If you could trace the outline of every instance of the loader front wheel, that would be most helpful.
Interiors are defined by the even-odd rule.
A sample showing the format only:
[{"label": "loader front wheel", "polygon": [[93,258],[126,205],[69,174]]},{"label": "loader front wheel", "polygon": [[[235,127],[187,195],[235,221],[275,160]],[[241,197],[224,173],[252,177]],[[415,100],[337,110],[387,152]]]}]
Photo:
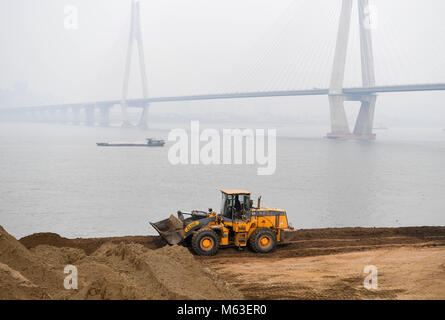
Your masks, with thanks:
[{"label": "loader front wheel", "polygon": [[252,250],[258,253],[268,253],[274,250],[276,246],[276,234],[272,230],[264,228],[259,228],[254,231],[249,240],[249,243]]},{"label": "loader front wheel", "polygon": [[218,249],[219,245],[219,238],[217,234],[213,230],[207,229],[201,229],[193,234],[191,241],[192,247],[196,254],[206,256],[210,256],[215,255]]}]

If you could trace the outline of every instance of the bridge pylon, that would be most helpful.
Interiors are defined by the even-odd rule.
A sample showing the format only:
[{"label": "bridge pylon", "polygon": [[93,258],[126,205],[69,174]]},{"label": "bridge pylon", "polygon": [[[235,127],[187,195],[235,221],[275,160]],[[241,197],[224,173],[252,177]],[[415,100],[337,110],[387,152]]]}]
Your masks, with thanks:
[{"label": "bridge pylon", "polygon": [[[131,17],[130,33],[127,52],[122,95],[121,103],[123,124],[122,122],[122,127],[133,127],[128,116],[127,106],[128,89],[132,55],[133,43],[136,43],[138,51],[139,61],[139,67],[142,85],[142,95],[144,99],[148,99],[148,88],[146,70],[142,37],[140,22],[140,5],[139,0],[132,0]],[[138,125],[140,128],[148,128],[148,113],[149,105],[148,103],[142,107],[143,109]]]},{"label": "bridge pylon", "polygon": [[[336,47],[329,91],[329,96],[331,123],[331,133],[327,134],[328,138],[345,138],[374,139],[373,128],[374,114],[377,96],[375,94],[359,95],[347,95],[343,93],[344,78],[349,37],[353,2],[354,0],[343,0],[338,30]],[[369,23],[369,0],[358,0],[358,15],[360,34],[361,70],[363,87],[375,87],[375,76],[371,29]],[[351,133],[347,119],[344,104],[345,101],[357,101],[361,102],[360,110],[356,122],[353,132]]]}]

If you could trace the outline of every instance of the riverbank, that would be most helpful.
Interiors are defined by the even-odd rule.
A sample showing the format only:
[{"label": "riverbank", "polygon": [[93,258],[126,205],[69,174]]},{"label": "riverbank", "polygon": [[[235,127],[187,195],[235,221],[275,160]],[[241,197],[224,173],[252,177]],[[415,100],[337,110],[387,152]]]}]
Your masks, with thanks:
[{"label": "riverbank", "polygon": [[[299,230],[290,244],[280,246],[272,254],[258,255],[247,249],[240,251],[234,248],[221,249],[215,257],[198,257],[182,246],[168,246],[161,238],[154,236],[134,236],[105,238],[67,239],[53,233],[36,233],[17,240],[0,227],[0,298],[5,299],[244,299],[445,299],[445,227],[413,227],[409,228],[352,228]],[[79,281],[78,290],[66,290],[63,285],[65,275],[62,270],[69,264],[78,267]],[[376,266],[378,273],[378,290],[366,290],[362,284],[368,273],[364,273],[364,268],[369,265]]]}]

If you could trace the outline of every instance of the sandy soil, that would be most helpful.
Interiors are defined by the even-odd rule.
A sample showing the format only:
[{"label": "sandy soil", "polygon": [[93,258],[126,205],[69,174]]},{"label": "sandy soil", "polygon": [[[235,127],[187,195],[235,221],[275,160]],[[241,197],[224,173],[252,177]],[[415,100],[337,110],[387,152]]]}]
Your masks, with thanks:
[{"label": "sandy soil", "polygon": [[[33,239],[34,246],[26,247],[0,227],[0,299],[197,299],[242,299],[243,295],[235,288],[197,261],[187,248],[179,246],[166,246],[156,249],[147,248],[158,241],[153,237],[142,240],[144,244],[136,243],[144,237],[130,237],[136,241],[130,241],[127,237],[118,242],[113,239],[97,239],[97,249],[93,250],[94,240],[85,241],[64,239],[57,235],[41,234],[25,238],[24,243]],[[68,265],[74,265],[78,272],[78,290],[67,290],[64,286],[64,268]],[[87,246],[81,249],[80,244]],[[48,243],[44,244],[44,238]]]},{"label": "sandy soil", "polygon": [[[408,247],[374,250],[310,257],[274,259],[260,259],[256,258],[238,259],[229,262],[218,260],[207,262],[218,274],[233,284],[249,299],[445,299],[445,247],[428,248],[413,246]],[[368,290],[364,288],[364,279],[370,273],[364,273],[364,268],[367,264],[377,267],[377,290]]]},{"label": "sandy soil", "polygon": [[[219,275],[234,285],[249,299],[445,299],[445,227],[424,227],[422,228],[404,228],[390,229],[386,228],[368,229],[359,228],[304,230],[298,232],[293,243],[280,247],[272,254],[259,256],[249,252],[239,252],[233,248],[223,250],[215,257],[198,259],[213,269]],[[377,267],[377,290],[368,290],[364,288],[364,280],[369,273],[364,273],[364,269],[368,264]]]},{"label": "sandy soil", "polygon": [[[445,227],[383,228],[357,228],[298,230],[291,244],[280,246],[272,254],[258,255],[247,249],[242,251],[232,248],[220,249],[215,257],[196,257],[186,248],[179,246],[166,246],[164,241],[158,237],[150,236],[80,239],[67,239],[51,233],[39,233],[17,240],[0,227],[0,299],[191,299],[433,299],[445,299]],[[67,264],[73,264],[79,267],[79,290],[68,292],[61,287],[63,282],[63,266]],[[378,290],[366,290],[363,285],[366,275],[363,268],[367,265],[375,265],[378,271]]]}]

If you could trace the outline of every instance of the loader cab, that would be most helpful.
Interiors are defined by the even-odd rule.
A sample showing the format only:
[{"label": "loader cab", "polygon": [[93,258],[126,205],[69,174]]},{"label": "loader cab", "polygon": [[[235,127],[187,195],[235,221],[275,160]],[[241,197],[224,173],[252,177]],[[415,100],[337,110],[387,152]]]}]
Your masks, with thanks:
[{"label": "loader cab", "polygon": [[222,194],[222,198],[221,213],[223,217],[234,220],[237,219],[242,219],[246,217],[250,216],[251,205],[250,202],[250,192],[243,190],[221,190]]}]

